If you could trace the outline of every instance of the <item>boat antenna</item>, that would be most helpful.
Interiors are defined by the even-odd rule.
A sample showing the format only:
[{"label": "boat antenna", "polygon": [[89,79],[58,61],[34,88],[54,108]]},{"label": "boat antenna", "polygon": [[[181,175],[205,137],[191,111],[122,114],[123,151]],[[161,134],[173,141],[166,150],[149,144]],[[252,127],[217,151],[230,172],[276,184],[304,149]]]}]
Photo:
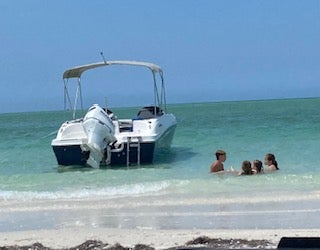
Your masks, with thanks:
[{"label": "boat antenna", "polygon": [[100,54],[105,64],[107,64],[107,60],[106,62],[103,52],[101,50]]}]

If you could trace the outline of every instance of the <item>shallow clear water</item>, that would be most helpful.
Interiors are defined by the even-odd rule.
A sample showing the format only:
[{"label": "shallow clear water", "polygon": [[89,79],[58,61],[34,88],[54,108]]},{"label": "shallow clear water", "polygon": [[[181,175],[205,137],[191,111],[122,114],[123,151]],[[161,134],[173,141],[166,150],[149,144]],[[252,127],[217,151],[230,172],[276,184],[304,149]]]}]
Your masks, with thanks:
[{"label": "shallow clear water", "polygon": [[[137,167],[111,169],[63,168],[58,166],[50,144],[62,122],[72,117],[64,112],[44,112],[0,114],[0,199],[27,200],[54,200],[76,198],[86,199],[91,197],[104,198],[141,196],[152,195],[184,195],[188,197],[214,197],[220,200],[237,197],[238,201],[245,200],[249,192],[256,200],[261,193],[275,200],[278,194],[288,197],[301,193],[318,195],[320,190],[320,125],[319,99],[300,99],[232,102],[185,104],[169,105],[168,110],[176,115],[178,123],[171,151],[156,156],[154,164]],[[237,176],[233,174],[217,175],[209,173],[209,167],[214,158],[214,151],[221,148],[228,152],[225,169],[232,167],[238,171],[243,160],[263,159],[266,153],[271,152],[276,155],[281,171],[257,176]],[[119,118],[134,117],[139,108],[114,108],[113,110]]]}]

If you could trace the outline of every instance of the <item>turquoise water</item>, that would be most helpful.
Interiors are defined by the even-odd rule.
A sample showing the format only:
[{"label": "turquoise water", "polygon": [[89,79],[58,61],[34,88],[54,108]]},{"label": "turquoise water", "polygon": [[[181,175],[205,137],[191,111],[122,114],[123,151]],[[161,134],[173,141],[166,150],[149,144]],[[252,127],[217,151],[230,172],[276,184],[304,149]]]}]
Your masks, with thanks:
[{"label": "turquoise water", "polygon": [[[318,194],[320,190],[320,98],[300,99],[185,104],[169,105],[168,110],[176,115],[178,124],[170,152],[156,156],[154,164],[135,167],[114,169],[62,168],[58,166],[50,144],[62,122],[71,118],[71,114],[60,111],[56,112],[40,112],[0,114],[0,199],[27,200],[49,200],[76,198],[86,199],[92,197],[136,197],[148,195],[186,195],[190,197],[207,196],[224,198],[229,197],[244,197],[249,193],[257,195],[262,192],[272,194],[282,193],[287,195],[306,194]],[[275,153],[281,171],[257,176],[247,176],[239,177],[233,174],[217,175],[208,173],[210,164],[215,158],[214,151],[221,148],[227,151],[226,169],[232,167],[239,170],[243,160],[262,159],[267,152]],[[114,108],[113,110],[119,118],[133,117],[139,108]]]}]

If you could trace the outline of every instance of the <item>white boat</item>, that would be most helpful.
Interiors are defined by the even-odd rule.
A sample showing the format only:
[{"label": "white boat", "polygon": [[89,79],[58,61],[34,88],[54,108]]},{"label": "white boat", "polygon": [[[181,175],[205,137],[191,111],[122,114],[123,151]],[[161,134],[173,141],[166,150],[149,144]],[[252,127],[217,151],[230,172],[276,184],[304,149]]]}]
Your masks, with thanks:
[{"label": "white boat", "polygon": [[[64,72],[63,76],[64,82],[65,109],[69,102],[69,107],[73,109],[73,120],[64,122],[61,126],[56,137],[51,144],[59,165],[88,165],[92,167],[97,168],[102,165],[126,165],[146,163],[152,163],[155,154],[158,150],[170,148],[177,123],[175,116],[166,112],[166,103],[163,73],[162,69],[158,66],[152,63],[132,61],[105,61],[72,68]],[[113,65],[125,65],[145,67],[151,70],[153,77],[154,101],[153,105],[144,107],[138,111],[137,116],[132,119],[118,119],[113,112],[96,104],[91,107],[83,118],[76,119],[77,106],[80,101],[82,107],[81,76],[86,70]],[[68,84],[70,78],[77,78],[77,85],[74,102],[72,104],[69,93]]]}]

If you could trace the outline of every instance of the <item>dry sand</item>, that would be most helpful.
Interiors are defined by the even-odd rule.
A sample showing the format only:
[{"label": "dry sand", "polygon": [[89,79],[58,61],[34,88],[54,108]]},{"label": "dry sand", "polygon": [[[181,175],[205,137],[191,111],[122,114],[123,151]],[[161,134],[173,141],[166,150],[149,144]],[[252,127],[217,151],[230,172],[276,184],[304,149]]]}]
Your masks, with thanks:
[{"label": "dry sand", "polygon": [[112,229],[98,228],[94,229],[78,228],[67,228],[69,229],[49,230],[33,230],[27,231],[5,232],[0,233],[0,246],[14,246],[12,245],[25,246],[38,242],[47,247],[58,249],[75,247],[88,240],[94,240],[101,241],[110,245],[119,244],[126,247],[132,247],[138,244],[142,244],[150,246],[156,249],[167,249],[173,247],[184,246],[187,242],[202,236],[206,236],[213,239],[219,238],[224,239],[267,240],[271,242],[269,248],[275,248],[282,236],[293,237],[320,236],[320,230],[162,230],[140,229],[129,230],[127,229]]}]

